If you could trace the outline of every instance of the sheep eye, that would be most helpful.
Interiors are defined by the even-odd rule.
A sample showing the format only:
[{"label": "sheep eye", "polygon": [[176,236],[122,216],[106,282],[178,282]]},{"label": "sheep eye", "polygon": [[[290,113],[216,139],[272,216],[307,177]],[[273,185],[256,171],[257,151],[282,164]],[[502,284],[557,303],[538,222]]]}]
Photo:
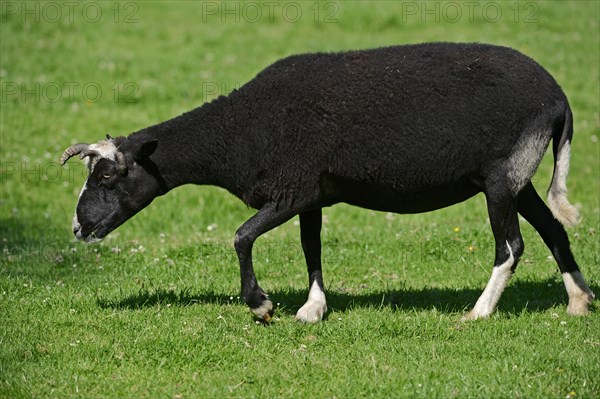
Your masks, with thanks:
[{"label": "sheep eye", "polygon": [[104,174],[101,176],[105,179],[108,179],[112,176],[109,174]]}]

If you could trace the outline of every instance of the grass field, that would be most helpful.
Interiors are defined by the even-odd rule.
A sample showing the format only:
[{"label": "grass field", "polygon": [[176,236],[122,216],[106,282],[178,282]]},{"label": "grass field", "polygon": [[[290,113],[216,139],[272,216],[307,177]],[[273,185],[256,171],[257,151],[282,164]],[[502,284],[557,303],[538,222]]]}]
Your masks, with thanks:
[{"label": "grass field", "polygon": [[[391,215],[340,205],[324,210],[324,276],[330,309],[325,321],[314,326],[295,323],[293,316],[306,299],[307,281],[296,219],[260,238],[255,248],[256,270],[260,283],[279,307],[270,326],[256,325],[239,296],[239,272],[232,244],[235,229],[254,212],[220,188],[185,186],[161,198],[98,245],[88,246],[72,241],[71,218],[86,172],[75,160],[59,169],[57,161],[64,148],[75,142],[96,142],[106,133],[124,135],[182,113],[251,79],[257,72],[280,57],[299,52],[349,49],[432,41],[479,41],[511,46],[535,58],[553,74],[569,98],[574,111],[575,129],[569,185],[571,200],[581,206],[582,222],[569,232],[574,253],[593,291],[600,294],[600,143],[600,3],[595,1],[489,2],[219,2],[22,2],[2,1],[0,48],[1,113],[0,276],[0,398],[115,398],[296,397],[482,397],[600,398],[600,320],[597,303],[589,317],[575,318],[566,315],[566,294],[555,262],[539,237],[524,220],[521,226],[527,249],[492,318],[461,324],[461,313],[473,305],[491,275],[493,244],[483,197],[426,215]],[[552,158],[548,153],[533,181],[541,194],[550,183]]]}]

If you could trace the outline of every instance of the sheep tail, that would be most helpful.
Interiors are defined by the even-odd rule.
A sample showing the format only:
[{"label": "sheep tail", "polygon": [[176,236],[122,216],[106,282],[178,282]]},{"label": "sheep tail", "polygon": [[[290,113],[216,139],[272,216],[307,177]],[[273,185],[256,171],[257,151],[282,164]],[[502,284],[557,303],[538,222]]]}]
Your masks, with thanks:
[{"label": "sheep tail", "polygon": [[554,217],[562,224],[568,228],[577,224],[579,220],[579,214],[577,208],[568,202],[566,182],[569,170],[571,147],[571,141],[573,134],[573,122],[572,113],[568,105],[565,114],[564,123],[562,129],[555,129],[553,138],[554,171],[547,198],[549,207]]}]

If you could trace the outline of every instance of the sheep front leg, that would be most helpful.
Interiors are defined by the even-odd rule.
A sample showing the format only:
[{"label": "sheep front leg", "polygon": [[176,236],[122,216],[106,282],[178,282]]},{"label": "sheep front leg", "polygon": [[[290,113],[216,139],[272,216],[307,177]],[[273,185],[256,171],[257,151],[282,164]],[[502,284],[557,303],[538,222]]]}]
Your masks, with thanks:
[{"label": "sheep front leg", "polygon": [[273,304],[266,293],[261,289],[256,279],[253,268],[252,253],[252,248],[256,239],[263,234],[287,221],[296,214],[290,209],[277,209],[276,204],[270,203],[261,208],[256,214],[249,219],[237,230],[235,238],[235,247],[240,264],[241,284],[242,297],[258,320],[269,322],[273,314],[274,309]]},{"label": "sheep front leg", "polygon": [[308,323],[315,323],[321,321],[324,315],[327,311],[326,299],[323,285],[321,259],[321,246],[320,233],[322,225],[322,210],[320,209],[300,213],[300,223],[302,247],[304,252],[308,271],[309,285],[310,290],[308,300],[299,310],[296,315],[296,320]]}]

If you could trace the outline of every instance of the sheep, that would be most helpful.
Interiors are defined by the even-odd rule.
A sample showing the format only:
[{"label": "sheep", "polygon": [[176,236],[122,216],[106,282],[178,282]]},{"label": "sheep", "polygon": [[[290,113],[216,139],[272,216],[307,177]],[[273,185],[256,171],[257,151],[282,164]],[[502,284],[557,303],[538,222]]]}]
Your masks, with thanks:
[{"label": "sheep", "polygon": [[[320,321],[327,310],[322,274],[320,234],[323,208],[342,202],[374,210],[404,214],[428,212],[464,201],[479,193],[484,193],[495,243],[495,259],[491,278],[473,308],[462,320],[485,318],[492,313],[523,252],[524,244],[519,228],[519,213],[538,231],[559,265],[569,299],[567,312],[574,315],[586,315],[594,297],[574,259],[564,227],[578,222],[577,210],[568,202],[566,185],[574,120],[567,98],[552,76],[533,60],[511,48],[482,44],[433,43],[331,53],[294,55],[275,62],[242,87],[175,118],[138,131],[126,137],[111,137],[94,144],[76,144],[66,150],[60,160],[61,164],[78,153],[86,162],[90,173],[82,189],[73,219],[73,231],[77,239],[93,242],[101,239],[153,201],[176,187],[186,184],[204,184],[222,187],[258,211],[236,231],[234,245],[239,259],[242,297],[257,319],[268,322],[274,313],[273,303],[260,287],[253,271],[252,250],[255,239],[299,214],[301,242],[308,270],[309,293],[307,302],[297,312],[296,319],[312,323]],[[530,182],[552,138],[553,142],[554,170],[548,194],[548,208]]]}]

